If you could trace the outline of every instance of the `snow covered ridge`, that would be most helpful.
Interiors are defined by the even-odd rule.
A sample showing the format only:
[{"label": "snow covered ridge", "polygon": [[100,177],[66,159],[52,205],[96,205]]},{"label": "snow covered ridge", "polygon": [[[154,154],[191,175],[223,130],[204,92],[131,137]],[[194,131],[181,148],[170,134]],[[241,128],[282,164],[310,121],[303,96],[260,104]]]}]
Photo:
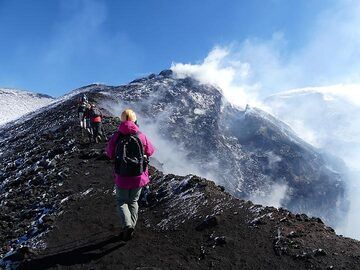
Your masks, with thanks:
[{"label": "snow covered ridge", "polygon": [[0,125],[1,125],[14,120],[28,113],[36,110],[49,104],[55,99],[47,95],[39,94],[26,91],[19,90],[6,88],[0,88],[0,115],[1,113]]},{"label": "snow covered ridge", "polygon": [[[52,108],[54,108],[62,103],[67,101],[71,99],[75,96],[82,93],[101,91],[105,88],[109,87],[98,83],[94,83],[74,90],[67,94],[55,99],[51,97],[49,97],[51,100],[43,105],[38,107],[15,118],[6,122],[7,123],[0,123],[0,126],[3,125],[21,124],[30,119],[41,113],[51,109]],[[33,95],[43,97],[44,95],[45,99],[48,96],[41,94],[36,94],[29,92],[25,92],[31,95]],[[19,91],[17,90],[11,90],[14,91]]]},{"label": "snow covered ridge", "polygon": [[313,94],[317,94],[322,96],[325,101],[331,101],[337,99],[341,99],[350,103],[357,106],[360,106],[360,85],[354,84],[340,84],[336,85],[317,87],[310,87],[295,89],[290,90],[282,92],[270,96],[266,99],[280,98],[285,99],[292,98],[295,96],[301,97],[302,96],[309,96]]}]

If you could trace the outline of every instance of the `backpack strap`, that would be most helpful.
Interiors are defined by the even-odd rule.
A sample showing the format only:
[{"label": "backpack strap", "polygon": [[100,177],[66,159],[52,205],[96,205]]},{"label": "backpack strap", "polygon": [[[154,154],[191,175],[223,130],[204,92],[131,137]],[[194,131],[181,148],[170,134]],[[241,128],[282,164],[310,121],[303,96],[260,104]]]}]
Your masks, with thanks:
[{"label": "backpack strap", "polygon": [[[141,133],[139,132],[137,132],[133,134],[124,134],[118,131],[118,137],[115,144],[115,149],[117,148],[120,141],[122,139],[126,136],[134,136],[136,139],[137,145],[139,148],[141,154],[142,152],[142,157],[144,154],[144,147],[139,137],[137,136]],[[123,159],[125,159],[125,157],[126,149],[123,149],[124,153],[123,155]]]}]

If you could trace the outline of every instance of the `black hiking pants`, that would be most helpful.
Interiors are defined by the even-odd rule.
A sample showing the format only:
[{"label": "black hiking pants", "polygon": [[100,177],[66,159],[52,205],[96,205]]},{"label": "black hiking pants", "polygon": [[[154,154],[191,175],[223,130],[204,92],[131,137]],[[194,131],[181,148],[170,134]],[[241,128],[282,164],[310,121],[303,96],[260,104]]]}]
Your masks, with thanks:
[{"label": "black hiking pants", "polygon": [[102,137],[102,123],[100,122],[95,122],[97,123],[92,123],[93,136],[93,140],[97,143],[101,141]]}]

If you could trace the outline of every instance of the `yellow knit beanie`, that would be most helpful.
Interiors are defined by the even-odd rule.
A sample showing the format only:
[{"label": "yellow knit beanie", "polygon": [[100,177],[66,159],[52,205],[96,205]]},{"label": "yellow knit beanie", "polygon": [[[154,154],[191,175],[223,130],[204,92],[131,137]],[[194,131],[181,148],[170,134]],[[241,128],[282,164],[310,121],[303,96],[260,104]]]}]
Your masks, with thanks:
[{"label": "yellow knit beanie", "polygon": [[131,121],[135,122],[137,120],[135,112],[130,109],[127,109],[123,111],[121,115],[121,120],[122,122],[127,121]]}]

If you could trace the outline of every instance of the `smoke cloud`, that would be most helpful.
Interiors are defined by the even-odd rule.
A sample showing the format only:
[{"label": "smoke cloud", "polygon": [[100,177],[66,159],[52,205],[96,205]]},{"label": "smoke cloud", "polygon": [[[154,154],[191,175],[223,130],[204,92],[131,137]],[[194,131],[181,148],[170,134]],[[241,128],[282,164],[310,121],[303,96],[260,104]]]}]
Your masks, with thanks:
[{"label": "smoke cloud", "polygon": [[263,205],[268,205],[272,206],[277,207],[277,208],[282,206],[284,201],[289,198],[288,197],[289,193],[288,194],[289,187],[285,184],[281,184],[275,183],[267,190],[259,190],[253,193],[252,195],[249,199],[255,203]]},{"label": "smoke cloud", "polygon": [[[202,83],[215,85],[221,88],[224,94],[227,99],[232,101],[233,103],[242,107],[245,107],[249,100],[256,101],[256,94],[257,85],[246,85],[246,81],[249,75],[250,70],[250,66],[248,63],[244,63],[239,60],[232,60],[232,55],[229,48],[221,47],[215,47],[204,60],[201,64],[196,65],[188,64],[172,64],[171,68],[175,73],[178,78],[183,78],[189,76],[193,77]],[[254,94],[250,91],[246,91],[251,88]]]},{"label": "smoke cloud", "polygon": [[360,204],[360,187],[359,183],[360,175],[360,119],[356,116],[360,114],[360,98],[357,85],[335,85],[337,86],[306,88],[289,91],[272,96],[267,99],[266,103],[271,111],[281,119],[289,124],[299,136],[316,146],[342,159],[351,171],[350,179],[347,185],[348,193],[347,195],[350,202],[350,209],[347,218],[341,221],[342,225],[336,229],[340,233],[355,238],[360,239],[360,234],[357,229],[360,224],[360,219],[357,214]]},{"label": "smoke cloud", "polygon": [[[306,40],[300,45],[294,46],[282,31],[275,32],[269,40],[250,38],[240,43],[235,43],[228,45],[219,45],[213,48],[205,59],[197,64],[185,63],[173,63],[171,67],[177,77],[191,76],[203,83],[210,83],[220,87],[228,101],[236,105],[243,107],[247,104],[265,109],[290,125],[300,137],[312,144],[343,159],[352,172],[350,181],[347,185],[349,190],[350,210],[344,226],[337,228],[338,232],[355,238],[360,239],[360,233],[357,229],[360,225],[360,217],[356,212],[360,207],[360,132],[360,121],[358,117],[360,109],[360,1],[342,1],[336,3],[319,14],[317,18],[313,23],[311,29],[307,29]],[[265,194],[254,194],[253,199],[257,202],[269,205],[279,206],[286,197],[289,191],[286,186],[274,186]]]},{"label": "smoke cloud", "polygon": [[[169,173],[184,176],[190,174],[201,176],[215,181],[216,177],[209,171],[201,170],[199,166],[189,159],[189,154],[181,143],[168,139],[162,135],[161,128],[164,124],[160,122],[163,119],[168,119],[169,111],[164,111],[158,115],[156,119],[152,118],[148,115],[141,114],[142,109],[147,105],[140,102],[135,103],[117,102],[111,102],[108,101],[100,103],[100,106],[108,111],[115,116],[119,116],[124,109],[131,108],[136,112],[141,131],[145,133],[151,142],[157,147],[153,157],[162,164],[162,171],[165,173]],[[147,103],[151,103],[151,98],[145,101]],[[213,167],[217,168],[215,163]],[[171,108],[167,109],[171,111]]]},{"label": "smoke cloud", "polygon": [[304,29],[307,33],[307,39],[302,41],[302,47],[295,46],[285,35],[282,31],[275,32],[269,40],[250,38],[242,42],[216,46],[200,64],[193,64],[173,63],[171,67],[179,77],[190,75],[205,83],[217,84],[223,89],[225,96],[234,98],[229,98],[233,103],[242,104],[257,102],[254,97],[262,98],[281,91],[312,86],[320,86],[342,84],[360,84],[360,78],[360,51],[360,7],[360,1],[342,1],[337,3],[320,13],[310,29]]}]

